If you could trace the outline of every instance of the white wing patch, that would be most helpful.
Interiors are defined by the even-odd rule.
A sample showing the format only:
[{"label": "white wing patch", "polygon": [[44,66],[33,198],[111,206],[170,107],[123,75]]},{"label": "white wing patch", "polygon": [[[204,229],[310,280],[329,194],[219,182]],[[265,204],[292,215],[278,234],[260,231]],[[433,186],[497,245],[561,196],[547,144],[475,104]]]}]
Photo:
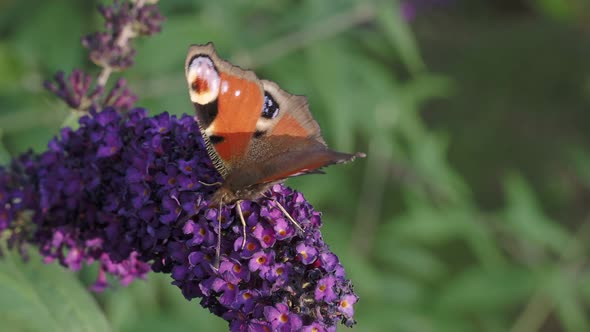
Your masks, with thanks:
[{"label": "white wing patch", "polygon": [[221,80],[219,75],[211,59],[207,56],[199,56],[192,60],[189,66],[188,65],[187,79],[190,89],[190,95],[191,101],[200,105],[205,105],[217,99],[220,90]]}]

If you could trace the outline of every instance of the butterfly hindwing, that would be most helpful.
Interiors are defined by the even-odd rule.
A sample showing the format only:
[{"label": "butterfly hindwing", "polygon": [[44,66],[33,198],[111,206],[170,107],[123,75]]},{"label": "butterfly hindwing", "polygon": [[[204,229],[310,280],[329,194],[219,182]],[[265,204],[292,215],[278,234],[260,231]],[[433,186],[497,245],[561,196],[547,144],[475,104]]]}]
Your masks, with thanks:
[{"label": "butterfly hindwing", "polygon": [[[313,173],[320,173],[321,168],[338,163],[344,163],[352,160],[358,155],[336,152],[331,150],[316,140],[308,138],[292,136],[275,136],[271,135],[253,143],[251,152],[246,160],[229,175],[227,179],[236,188],[245,188],[256,184],[275,183],[290,177]],[[272,151],[269,154],[263,151]]]},{"label": "butterfly hindwing", "polygon": [[280,181],[289,177],[312,173],[318,173],[320,168],[337,163],[343,163],[353,160],[357,155],[336,152],[328,149],[321,135],[319,126],[310,113],[306,97],[290,94],[279,88],[277,84],[270,81],[262,80],[265,96],[264,108],[256,126],[256,133],[253,138],[247,156],[235,171],[232,177],[243,186]]},{"label": "butterfly hindwing", "polygon": [[266,80],[261,80],[264,91],[265,97],[264,107],[260,118],[257,123],[257,132],[260,134],[280,136],[293,136],[298,137],[311,138],[326,145],[320,133],[320,127],[310,114],[307,98],[303,96],[293,95],[281,89],[276,83]]}]

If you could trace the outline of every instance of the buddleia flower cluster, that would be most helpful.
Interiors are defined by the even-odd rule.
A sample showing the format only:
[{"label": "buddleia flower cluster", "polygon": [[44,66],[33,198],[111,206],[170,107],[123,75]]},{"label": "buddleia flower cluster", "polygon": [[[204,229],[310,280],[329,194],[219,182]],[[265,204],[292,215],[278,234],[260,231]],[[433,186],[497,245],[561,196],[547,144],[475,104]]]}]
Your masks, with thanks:
[{"label": "buddleia flower cluster", "polygon": [[96,78],[78,69],[73,70],[68,76],[62,71],[57,72],[52,79],[45,82],[44,86],[65,102],[73,110],[86,112],[91,108],[111,106],[124,110],[131,109],[137,98],[127,87],[124,79],[118,79],[105,96],[107,82],[112,72],[125,70],[133,65],[133,60],[136,53],[131,40],[140,36],[150,36],[161,31],[161,25],[164,19],[155,4],[150,4],[145,0],[139,0],[125,1],[115,0],[111,6],[99,6],[99,11],[105,20],[105,31],[95,32],[82,38],[82,45],[89,50],[89,59],[103,69]]},{"label": "buddleia flower cluster", "polygon": [[[209,159],[194,116],[185,115],[178,117],[163,113],[152,117],[129,101],[123,104],[90,105],[75,130],[67,127],[48,143],[47,151],[39,154],[27,153],[13,159],[7,167],[0,167],[0,237],[7,239],[9,248],[16,248],[23,256],[34,246],[46,262],[56,262],[74,271],[85,265],[97,264],[99,268],[97,279],[90,289],[101,291],[108,287],[110,275],[125,285],[138,278],[143,278],[151,271],[169,274],[186,299],[199,299],[202,306],[229,322],[230,331],[334,331],[339,321],[348,326],[354,325],[353,308],[358,299],[337,257],[322,239],[320,214],[311,207],[302,194],[280,184],[275,185],[260,200],[241,202],[247,228],[244,234],[234,206],[212,207],[209,201],[221,178]],[[112,27],[126,24],[116,10],[106,16]],[[80,76],[71,79],[75,91],[84,91],[88,78]],[[297,230],[277,205],[281,204],[305,231]],[[64,94],[59,94],[60,89],[50,89],[71,106]],[[217,263],[216,249],[219,244],[221,252]]]}]

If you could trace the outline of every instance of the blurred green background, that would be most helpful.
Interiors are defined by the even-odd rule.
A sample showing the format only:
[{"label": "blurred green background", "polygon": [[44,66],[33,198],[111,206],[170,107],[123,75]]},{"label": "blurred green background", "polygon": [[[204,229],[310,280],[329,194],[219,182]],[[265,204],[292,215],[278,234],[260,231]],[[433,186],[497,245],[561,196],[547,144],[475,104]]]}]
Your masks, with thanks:
[{"label": "blurred green background", "polygon": [[[330,146],[341,151],[365,151],[369,157],[348,165],[330,168],[327,175],[303,177],[287,182],[304,193],[324,217],[324,238],[340,257],[361,298],[356,307],[357,331],[429,332],[434,331],[590,331],[590,279],[588,243],[590,239],[590,113],[590,3],[585,0],[447,0],[367,1],[269,0],[203,1],[169,0],[159,4],[166,20],[162,34],[138,42],[136,66],[123,74],[140,97],[138,105],[147,107],[152,114],[167,111],[176,114],[192,112],[185,86],[183,64],[188,44],[214,41],[221,56],[273,80],[292,93],[305,94]],[[54,265],[42,266],[36,257],[27,265],[11,253],[0,262],[0,330],[13,331],[162,331],[227,331],[226,323],[183,297],[167,276],[152,274],[124,289],[118,285],[102,294],[91,295],[84,290],[96,273],[91,267],[77,275]],[[81,36],[103,28],[96,10],[97,1],[53,0],[0,1],[0,161],[31,148],[41,152],[69,114],[63,104],[42,89],[42,81],[57,71],[78,68],[97,73],[79,42]]]}]

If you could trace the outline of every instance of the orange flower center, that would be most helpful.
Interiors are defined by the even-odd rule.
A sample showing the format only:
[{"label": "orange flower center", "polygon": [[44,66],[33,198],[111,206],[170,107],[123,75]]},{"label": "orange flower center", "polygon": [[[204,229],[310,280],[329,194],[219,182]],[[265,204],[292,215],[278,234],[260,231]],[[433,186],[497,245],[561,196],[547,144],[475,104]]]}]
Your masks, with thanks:
[{"label": "orange flower center", "polygon": [[260,256],[257,260],[258,263],[260,264],[264,264],[266,261],[266,257],[262,256]]},{"label": "orange flower center", "polygon": [[280,315],[279,320],[279,321],[283,323],[287,323],[289,320],[289,319],[288,315],[283,313],[283,314]]},{"label": "orange flower center", "polygon": [[247,244],[246,247],[247,250],[252,251],[256,248],[255,244],[250,242],[250,243]]},{"label": "orange flower center", "polygon": [[233,270],[235,270],[233,271],[237,273],[241,272],[241,266],[237,264],[235,264]]}]

